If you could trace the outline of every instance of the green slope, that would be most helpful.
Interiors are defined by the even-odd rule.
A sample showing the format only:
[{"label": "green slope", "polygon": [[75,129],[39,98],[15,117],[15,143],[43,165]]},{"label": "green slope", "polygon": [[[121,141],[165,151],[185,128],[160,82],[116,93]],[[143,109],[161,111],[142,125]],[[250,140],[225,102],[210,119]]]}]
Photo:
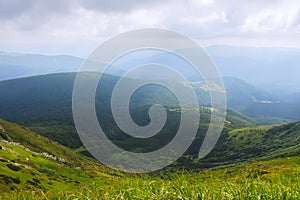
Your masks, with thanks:
[{"label": "green slope", "polygon": [[41,190],[45,191],[50,190],[66,190],[79,188],[83,185],[90,185],[94,182],[89,180],[94,178],[97,180],[106,177],[119,175],[118,173],[104,166],[93,160],[76,153],[68,148],[63,146],[44,137],[32,132],[25,128],[3,120],[0,120],[0,148],[0,193],[7,192],[15,190],[19,191],[24,189],[27,190]]},{"label": "green slope", "polygon": [[[151,174],[142,174],[138,175],[121,173],[110,169],[92,160],[77,154],[71,150],[34,133],[20,126],[0,119],[0,131],[1,135],[0,144],[0,199],[120,199],[300,199],[300,156],[289,157],[287,153],[279,155],[288,157],[265,161],[238,163],[225,166],[221,166],[207,170],[200,168],[189,171],[181,171],[171,170],[174,172],[162,171]],[[299,123],[273,127],[245,128],[228,132],[229,138],[243,137],[248,138],[262,139],[262,143],[271,144],[280,138],[285,143],[294,138],[294,143],[286,145],[285,150],[297,148]],[[235,151],[245,151],[245,143],[234,142]],[[270,157],[278,152],[269,148]],[[56,160],[48,155],[56,156]],[[291,155],[298,154],[296,150]],[[48,157],[43,153],[47,151]]]},{"label": "green slope", "polygon": [[236,129],[232,130],[225,131],[222,135],[215,148],[205,160],[204,162],[234,163],[244,161],[263,159],[271,159],[279,157],[283,157],[295,155],[300,155],[300,122],[296,123],[292,123],[284,125],[276,126],[266,126]]}]

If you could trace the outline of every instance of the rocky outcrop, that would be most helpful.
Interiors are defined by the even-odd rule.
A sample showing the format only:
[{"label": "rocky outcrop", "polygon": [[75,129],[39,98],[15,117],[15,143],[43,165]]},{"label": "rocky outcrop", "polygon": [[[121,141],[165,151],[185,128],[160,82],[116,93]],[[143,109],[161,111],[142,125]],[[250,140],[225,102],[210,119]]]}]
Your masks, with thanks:
[{"label": "rocky outcrop", "polygon": [[5,134],[6,131],[2,125],[0,123],[0,131],[4,132]]}]

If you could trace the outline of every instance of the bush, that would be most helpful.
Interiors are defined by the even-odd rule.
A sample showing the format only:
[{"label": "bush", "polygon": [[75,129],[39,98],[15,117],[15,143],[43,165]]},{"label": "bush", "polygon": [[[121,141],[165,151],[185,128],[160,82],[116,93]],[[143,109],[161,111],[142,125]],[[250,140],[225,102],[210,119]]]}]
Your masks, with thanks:
[{"label": "bush", "polygon": [[22,168],[21,167],[14,165],[10,163],[10,164],[5,165],[10,169],[14,171],[18,171]]}]

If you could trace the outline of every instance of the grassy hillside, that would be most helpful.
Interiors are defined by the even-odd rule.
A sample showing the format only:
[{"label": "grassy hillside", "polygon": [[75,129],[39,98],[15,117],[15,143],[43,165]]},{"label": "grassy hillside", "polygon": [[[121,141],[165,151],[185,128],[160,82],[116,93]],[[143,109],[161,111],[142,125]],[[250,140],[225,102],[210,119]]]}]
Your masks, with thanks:
[{"label": "grassy hillside", "polygon": [[218,143],[214,149],[207,158],[204,158],[205,162],[218,162],[233,163],[237,162],[261,159],[270,159],[295,155],[300,155],[300,123],[293,123],[284,125],[276,126],[272,126],[250,127],[238,129],[224,131]]},{"label": "grassy hillside", "polygon": [[3,120],[0,120],[0,194],[6,192],[23,190],[56,190],[65,189],[65,190],[77,188],[82,184],[91,184],[88,178],[96,177],[100,179],[105,176],[113,176],[113,174],[117,173],[93,160],[76,153],[66,147],[65,147],[42,136],[32,132],[25,128]]},{"label": "grassy hillside", "polygon": [[[164,173],[159,175],[110,175],[101,171],[88,171],[81,169],[73,169],[61,166],[56,163],[40,157],[32,158],[20,149],[5,144],[4,148],[12,150],[30,158],[30,162],[22,162],[22,157],[17,161],[12,164],[1,161],[0,185],[2,190],[0,194],[0,199],[50,199],[54,198],[65,199],[171,199],[292,199],[297,199],[300,195],[300,157],[294,157],[263,162],[258,162],[247,164],[243,164],[219,169],[196,172],[182,172]],[[20,163],[17,167],[16,163]]]},{"label": "grassy hillside", "polygon": [[[196,168],[190,171],[172,169],[172,171],[160,171],[150,174],[126,174],[115,171],[104,166],[93,160],[75,153],[70,149],[30,131],[25,128],[0,119],[0,131],[1,135],[0,144],[0,199],[51,199],[55,198],[64,199],[189,199],[297,199],[300,195],[300,156],[291,157],[286,154],[281,154],[286,158],[278,158],[274,160],[238,163],[225,166],[221,166],[210,169]],[[228,132],[231,138],[242,137],[261,139],[268,135],[274,141],[279,137],[286,143],[286,134],[295,139],[294,143],[297,143],[299,124],[290,124],[285,126],[256,128],[262,131],[256,133],[251,127]],[[236,152],[247,150],[244,143],[235,143]],[[270,155],[277,152],[270,149]],[[295,144],[292,149],[296,149],[298,145]],[[292,153],[298,155],[297,150]]]}]

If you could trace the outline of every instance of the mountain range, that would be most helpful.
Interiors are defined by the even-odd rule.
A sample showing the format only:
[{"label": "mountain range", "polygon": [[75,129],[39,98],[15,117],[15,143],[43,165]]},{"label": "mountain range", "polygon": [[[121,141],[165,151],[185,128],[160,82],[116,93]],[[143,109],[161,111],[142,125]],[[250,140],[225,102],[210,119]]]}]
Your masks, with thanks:
[{"label": "mountain range", "polygon": [[[68,147],[75,148],[80,148],[82,144],[78,136],[74,125],[72,113],[72,93],[74,81],[76,73],[63,73],[59,74],[44,75],[10,80],[0,82],[0,117],[15,122],[20,123],[41,134]],[[225,126],[232,129],[265,124],[274,124],[291,122],[294,119],[287,115],[285,119],[275,115],[256,115],[261,112],[261,108],[256,111],[253,115],[249,116],[245,115],[248,110],[255,112],[251,109],[254,105],[269,106],[269,104],[276,105],[278,100],[271,95],[239,79],[228,77],[224,79],[228,100],[227,121]],[[175,96],[167,90],[163,88],[155,86],[146,87],[134,94],[131,100],[131,108],[132,116],[136,123],[143,125],[148,124],[150,119],[147,113],[149,106],[158,103],[164,105],[168,112],[168,122],[165,131],[155,137],[151,140],[144,142],[148,143],[142,149],[146,147],[150,150],[163,145],[171,139],[176,131],[177,124],[179,123],[180,112],[177,112],[178,103]],[[117,76],[105,74],[101,82],[101,88],[98,89],[95,97],[97,114],[101,124],[110,138],[124,148],[141,149],[139,142],[129,137],[120,130],[115,123],[110,108],[110,99],[114,84],[119,80]],[[205,83],[197,82],[191,84],[197,95],[199,100],[202,104],[201,115],[201,122],[197,141],[189,151],[192,154],[197,154],[198,148],[202,141],[204,133],[210,120],[210,110],[205,107],[209,105],[209,94],[204,88]],[[86,77],[95,76],[92,72]],[[81,153],[88,154],[84,149]],[[128,78],[128,82],[135,81]]]},{"label": "mountain range", "polygon": [[[219,70],[222,76],[232,76],[244,80],[249,83],[265,90],[274,95],[287,95],[299,92],[299,79],[296,75],[300,73],[297,63],[300,63],[300,50],[289,48],[273,48],[251,47],[217,45],[205,47],[205,49]],[[61,55],[57,56],[50,56],[35,54],[28,54],[10,53],[0,52],[0,80],[5,80],[15,78],[45,74],[67,72],[77,72],[85,59],[72,56]],[[169,64],[180,67],[184,63],[174,56],[170,59],[170,54],[166,54],[161,52],[147,51],[134,54],[126,59],[121,59],[116,64],[118,68],[107,72],[117,75],[125,70],[126,66],[136,65],[147,60],[164,64]]]},{"label": "mountain range", "polygon": [[[299,146],[300,136],[300,100],[296,66],[300,58],[298,49],[252,48],[221,46],[213,46],[205,48],[222,73],[227,97],[227,114],[223,130],[215,147],[206,157],[199,159],[198,154],[208,127],[213,109],[210,108],[210,98],[205,81],[194,77],[191,70],[183,70],[190,82],[182,86],[193,88],[200,104],[200,121],[197,134],[192,144],[179,159],[164,169],[148,174],[136,174],[117,171],[98,162],[83,145],[76,131],[72,114],[72,94],[74,81],[83,59],[70,56],[54,56],[0,53],[0,119],[0,147],[0,199],[49,199],[57,198],[64,199],[110,199],[114,198],[125,199],[131,198],[146,199],[156,198],[163,199],[228,199],[232,197],[267,199],[297,199],[299,189],[300,150]],[[98,120],[106,135],[114,144],[125,150],[140,153],[152,151],[168,144],[177,132],[182,111],[175,95],[166,88],[155,85],[145,86],[134,92],[130,100],[130,114],[136,124],[144,126],[151,122],[147,112],[152,104],[162,104],[167,112],[166,124],[158,134],[149,138],[135,138],[127,134],[119,128],[113,118],[110,102],[114,87],[121,75],[130,65],[137,64],[144,60],[168,62],[176,67],[182,67],[184,63],[168,61],[166,54],[149,53],[135,54],[132,62],[125,64],[126,59],[114,64],[124,66],[104,74],[98,85],[95,96],[95,106]],[[129,162],[133,162],[121,153],[110,158]],[[98,74],[91,72],[80,72],[85,74],[86,81]],[[131,84],[138,80],[127,77],[126,83]],[[140,79],[147,78],[147,74],[141,74]],[[160,78],[166,79],[163,73]]]}]

